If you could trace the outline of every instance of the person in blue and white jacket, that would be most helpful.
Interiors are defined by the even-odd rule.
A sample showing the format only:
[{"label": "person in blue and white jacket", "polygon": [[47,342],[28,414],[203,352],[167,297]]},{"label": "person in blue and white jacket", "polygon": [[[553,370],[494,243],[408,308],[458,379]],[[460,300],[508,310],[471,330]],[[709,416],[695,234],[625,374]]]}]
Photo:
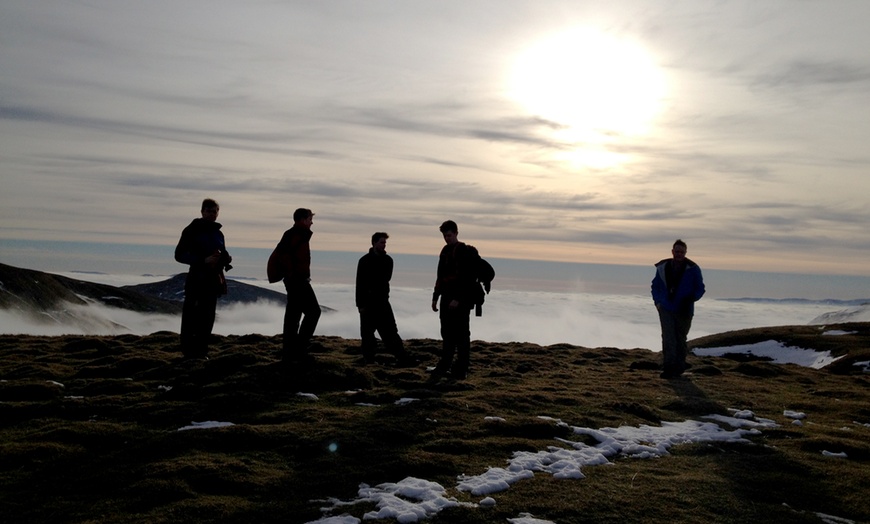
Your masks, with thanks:
[{"label": "person in blue and white jacket", "polygon": [[652,297],[659,314],[662,332],[663,371],[660,376],[669,379],[678,377],[686,370],[686,357],[688,352],[687,339],[694,314],[694,305],[706,292],[700,267],[686,256],[688,247],[685,242],[679,239],[674,242],[672,249],[673,258],[665,259],[655,264],[656,273],[651,286]]}]

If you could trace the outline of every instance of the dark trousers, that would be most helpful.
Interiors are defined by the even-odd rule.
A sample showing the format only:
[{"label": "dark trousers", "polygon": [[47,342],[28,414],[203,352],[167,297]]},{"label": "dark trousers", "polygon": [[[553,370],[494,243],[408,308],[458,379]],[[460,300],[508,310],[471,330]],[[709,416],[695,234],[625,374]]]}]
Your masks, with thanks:
[{"label": "dark trousers", "polygon": [[194,284],[185,285],[185,295],[183,306],[180,333],[182,353],[186,356],[205,356],[208,351],[208,345],[215,321],[218,296],[214,286],[202,286]]},{"label": "dark trousers", "polygon": [[374,358],[377,347],[376,331],[380,336],[387,351],[398,357],[403,356],[404,352],[403,342],[399,335],[392,307],[388,300],[368,305],[360,311],[360,330],[363,355],[368,361]]},{"label": "dark trousers", "polygon": [[[463,374],[468,372],[470,361],[470,310],[465,307],[449,308],[449,301],[442,298],[440,310],[442,345],[442,354],[439,362],[435,368],[440,372],[445,372],[449,370]],[[454,354],[456,354],[456,362],[453,363]]]},{"label": "dark trousers", "polygon": [[660,309],[659,313],[662,335],[663,370],[665,373],[680,374],[685,370],[686,358],[688,353],[687,338],[693,319],[692,315],[680,314]]},{"label": "dark trousers", "polygon": [[285,357],[300,356],[306,352],[321,314],[321,309],[311,284],[307,281],[289,282],[285,281],[285,287],[287,294],[287,303],[285,311],[283,330],[283,352]]}]

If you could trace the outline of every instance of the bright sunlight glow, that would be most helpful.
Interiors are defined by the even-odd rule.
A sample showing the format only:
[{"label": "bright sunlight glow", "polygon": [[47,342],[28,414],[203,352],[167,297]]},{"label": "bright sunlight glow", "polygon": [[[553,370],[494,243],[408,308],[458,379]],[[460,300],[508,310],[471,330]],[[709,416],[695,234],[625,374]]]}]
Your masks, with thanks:
[{"label": "bright sunlight glow", "polygon": [[574,29],[536,43],[518,57],[511,72],[510,85],[511,96],[533,114],[561,125],[556,137],[570,144],[572,151],[564,152],[562,160],[601,168],[625,161],[625,155],[611,154],[602,148],[623,138],[647,133],[654,118],[659,111],[665,90],[664,76],[650,55],[638,44],[589,29]]}]

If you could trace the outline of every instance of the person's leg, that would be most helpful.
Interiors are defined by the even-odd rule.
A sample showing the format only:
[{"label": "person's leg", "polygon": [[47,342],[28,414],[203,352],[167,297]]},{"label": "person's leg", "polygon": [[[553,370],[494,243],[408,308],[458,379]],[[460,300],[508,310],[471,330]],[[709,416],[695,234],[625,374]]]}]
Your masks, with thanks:
[{"label": "person's leg", "polygon": [[300,289],[300,295],[302,300],[301,305],[303,316],[298,335],[298,350],[301,352],[307,352],[310,341],[313,335],[321,315],[321,309],[311,284],[306,282]]},{"label": "person's leg", "polygon": [[218,297],[213,293],[202,293],[197,300],[197,333],[196,333],[198,352],[203,356],[207,355],[209,348],[209,344],[214,326],[216,315],[216,308]]},{"label": "person's leg", "polygon": [[687,337],[691,327],[693,317],[688,315],[676,315],[676,361],[677,369],[682,373],[686,368],[686,360],[688,353]]},{"label": "person's leg", "polygon": [[287,306],[286,304],[283,326],[283,337],[282,356],[285,360],[294,358],[297,342],[300,320],[302,316],[302,310],[299,291],[296,286],[285,284],[285,288],[287,293]]},{"label": "person's leg", "polygon": [[447,305],[446,301],[442,299],[440,313],[442,344],[442,350],[440,359],[433,373],[442,375],[448,373],[451,367],[457,344],[455,324],[456,320],[455,316]]},{"label": "person's leg", "polygon": [[193,356],[196,352],[196,303],[194,299],[186,294],[183,307],[180,331],[180,343],[182,353],[186,356]]},{"label": "person's leg", "polygon": [[402,339],[399,335],[394,313],[389,302],[384,302],[378,309],[378,322],[377,329],[385,346],[386,350],[394,355],[398,361],[406,360],[407,356]]},{"label": "person's leg", "polygon": [[677,355],[677,326],[676,315],[660,308],[659,313],[661,327],[663,368],[662,375],[664,377],[679,375],[682,371]]},{"label": "person's leg", "polygon": [[457,311],[456,329],[457,349],[457,359],[451,370],[451,374],[458,379],[463,379],[467,376],[470,364],[470,310],[461,309]]},{"label": "person's leg", "polygon": [[366,362],[373,362],[375,357],[377,345],[377,341],[375,336],[375,332],[377,328],[377,322],[376,311],[371,307],[363,310],[360,314],[360,325],[361,345],[363,356]]}]

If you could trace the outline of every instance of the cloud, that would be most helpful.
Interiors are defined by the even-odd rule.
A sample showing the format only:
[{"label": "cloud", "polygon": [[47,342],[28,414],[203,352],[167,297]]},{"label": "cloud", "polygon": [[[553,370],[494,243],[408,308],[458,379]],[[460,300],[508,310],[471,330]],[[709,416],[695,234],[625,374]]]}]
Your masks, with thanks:
[{"label": "cloud", "polygon": [[[489,4],[452,4],[436,8],[416,2],[391,10],[377,4],[218,4],[157,2],[124,9],[105,2],[45,6],[17,1],[5,7],[2,21],[0,132],[8,149],[0,174],[7,183],[0,199],[1,237],[171,242],[199,200],[208,194],[223,202],[229,238],[264,247],[298,204],[318,208],[320,246],[340,250],[363,226],[392,225],[397,238],[418,238],[409,251],[428,249],[420,234],[449,215],[504,255],[632,263],[653,257],[656,242],[677,236],[691,237],[733,267],[779,269],[784,258],[798,263],[806,250],[815,253],[804,265],[826,271],[860,271],[870,236],[856,227],[864,213],[867,104],[863,103],[870,72],[861,52],[870,42],[860,21],[867,8],[854,3],[833,12],[811,2],[743,7],[711,2],[671,5],[627,1],[603,10],[575,2],[554,2],[544,9],[534,2],[511,1],[509,9],[492,10]],[[576,25],[591,25],[644,46],[666,72],[670,92],[649,136],[609,136],[601,147],[626,157],[627,163],[605,169],[570,164],[559,155],[591,144],[565,139],[564,127],[525,110],[508,96],[512,59],[538,39]]]},{"label": "cloud", "polygon": [[799,59],[782,65],[775,69],[758,76],[756,80],[757,85],[786,90],[811,88],[824,86],[833,87],[846,87],[864,90],[870,88],[870,67],[861,64],[842,61],[825,61],[806,59]]}]

